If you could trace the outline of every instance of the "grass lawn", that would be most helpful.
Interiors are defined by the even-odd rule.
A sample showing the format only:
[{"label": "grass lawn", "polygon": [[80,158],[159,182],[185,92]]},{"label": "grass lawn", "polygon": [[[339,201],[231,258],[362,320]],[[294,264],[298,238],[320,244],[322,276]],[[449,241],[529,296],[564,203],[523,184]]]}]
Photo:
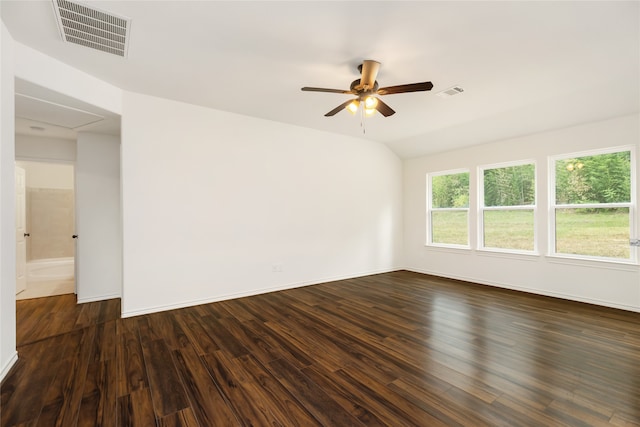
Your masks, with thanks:
[{"label": "grass lawn", "polygon": [[432,239],[434,243],[468,245],[468,217],[466,211],[436,211],[432,213],[432,230],[433,234]]},{"label": "grass lawn", "polygon": [[[557,253],[629,259],[630,254],[629,239],[629,218],[628,209],[623,209],[613,212],[601,211],[589,212],[585,209],[565,209],[557,211],[556,219]],[[522,210],[485,212],[485,246],[491,248],[499,248],[523,250],[533,250],[534,232],[534,220],[532,211]],[[467,212],[451,211],[433,212],[433,243],[459,244],[466,245],[468,241],[467,222]]]},{"label": "grass lawn", "polygon": [[588,212],[584,209],[563,209],[556,212],[556,227],[557,253],[575,254],[619,258],[629,258],[630,254],[629,237],[629,216],[628,209],[612,212]]},{"label": "grass lawn", "polygon": [[499,248],[534,251],[534,216],[532,210],[512,210],[510,211],[486,211],[484,214],[484,246],[488,248]]}]

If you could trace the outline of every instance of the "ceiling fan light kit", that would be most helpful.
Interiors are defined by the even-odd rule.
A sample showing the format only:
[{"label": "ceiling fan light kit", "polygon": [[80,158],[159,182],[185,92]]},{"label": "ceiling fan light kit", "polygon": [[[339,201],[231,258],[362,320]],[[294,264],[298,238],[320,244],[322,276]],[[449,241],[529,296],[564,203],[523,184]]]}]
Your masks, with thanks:
[{"label": "ceiling fan light kit", "polygon": [[433,84],[429,82],[416,83],[399,85],[380,88],[376,78],[381,64],[373,60],[365,60],[357,67],[361,74],[361,78],[353,81],[350,86],[349,90],[332,89],[312,87],[304,87],[300,89],[303,91],[322,92],[357,95],[357,98],[347,101],[325,114],[326,118],[332,116],[345,109],[354,114],[358,111],[360,104],[363,104],[363,111],[365,115],[373,115],[377,111],[386,117],[396,114],[394,110],[381,100],[378,96],[411,92],[428,91],[433,88]]}]

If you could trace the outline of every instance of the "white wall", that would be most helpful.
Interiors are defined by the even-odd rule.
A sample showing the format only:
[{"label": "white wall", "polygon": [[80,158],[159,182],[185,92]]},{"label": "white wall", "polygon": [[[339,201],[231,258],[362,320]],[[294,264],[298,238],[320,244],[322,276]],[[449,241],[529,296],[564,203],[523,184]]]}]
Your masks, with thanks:
[{"label": "white wall", "polygon": [[15,155],[18,160],[38,160],[49,161],[74,162],[76,158],[76,141],[63,139],[24,135],[15,135]]},{"label": "white wall", "polygon": [[[3,22],[0,31],[1,44],[0,91],[0,111],[1,115],[0,132],[0,308],[0,380],[16,360],[15,273],[15,205],[14,168],[16,152],[14,146],[14,78],[19,78],[79,99],[115,113],[120,113],[122,105],[122,90],[21,44],[13,41]],[[24,144],[20,144],[17,155],[22,159],[76,160],[72,143],[56,144],[56,147],[45,151],[54,155],[38,153],[37,145],[42,149],[42,141],[30,139]]]},{"label": "white wall", "polygon": [[123,259],[123,312],[125,316],[336,279],[392,270],[399,266],[401,227],[401,161],[386,147],[380,144],[126,92],[123,99],[122,136]]},{"label": "white wall", "polygon": [[[473,147],[404,161],[404,245],[405,267],[410,270],[502,287],[631,310],[640,311],[640,278],[638,266],[596,261],[575,261],[545,256],[549,244],[546,230],[548,221],[547,160],[548,156],[623,145],[638,145],[640,140],[640,119],[634,115]],[[536,220],[541,226],[538,232],[539,256],[499,254],[483,251],[426,247],[426,173],[463,168],[470,168],[470,187],[475,188],[477,181],[476,170],[479,165],[534,159],[538,170],[537,195],[538,210]],[[475,241],[476,210],[470,208],[471,225],[470,238]],[[475,191],[471,191],[471,207],[475,204]]]},{"label": "white wall", "polygon": [[120,139],[114,136],[80,132],[77,141],[76,176],[76,231],[78,235],[76,250],[77,264],[77,294],[79,303],[120,297],[122,282],[122,243],[120,197]]},{"label": "white wall", "polygon": [[122,90],[93,76],[68,65],[20,43],[15,42],[15,76],[21,79],[88,103],[120,115],[121,113]]},{"label": "white wall", "polygon": [[15,202],[14,135],[14,104],[13,41],[4,24],[0,22],[0,381],[4,378],[8,371],[17,360],[16,345],[16,329],[15,306],[16,278]]},{"label": "white wall", "polygon": [[43,162],[19,161],[15,163],[26,171],[26,187],[31,188],[61,189],[66,190],[74,190],[74,170],[72,164],[49,163]]}]

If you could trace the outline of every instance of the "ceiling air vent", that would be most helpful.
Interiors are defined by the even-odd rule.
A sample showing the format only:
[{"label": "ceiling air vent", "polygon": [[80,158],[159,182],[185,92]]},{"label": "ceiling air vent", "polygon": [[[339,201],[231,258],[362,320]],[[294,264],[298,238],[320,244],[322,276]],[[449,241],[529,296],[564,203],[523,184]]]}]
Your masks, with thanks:
[{"label": "ceiling air vent", "polygon": [[131,22],[129,18],[119,16],[89,7],[85,5],[65,0],[52,0],[60,31],[64,41],[77,44],[123,57],[127,57],[128,45],[128,38]]},{"label": "ceiling air vent", "polygon": [[446,98],[457,95],[465,91],[464,90],[464,89],[459,86],[454,86],[452,87],[444,90],[437,93],[436,95],[443,98]]}]

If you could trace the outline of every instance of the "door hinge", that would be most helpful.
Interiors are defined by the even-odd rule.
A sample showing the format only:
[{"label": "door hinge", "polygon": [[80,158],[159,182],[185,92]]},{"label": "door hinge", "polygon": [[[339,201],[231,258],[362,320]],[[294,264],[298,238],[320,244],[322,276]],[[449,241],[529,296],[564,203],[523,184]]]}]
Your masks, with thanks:
[{"label": "door hinge", "polygon": [[630,239],[629,244],[630,242],[630,246],[640,247],[640,239]]}]

